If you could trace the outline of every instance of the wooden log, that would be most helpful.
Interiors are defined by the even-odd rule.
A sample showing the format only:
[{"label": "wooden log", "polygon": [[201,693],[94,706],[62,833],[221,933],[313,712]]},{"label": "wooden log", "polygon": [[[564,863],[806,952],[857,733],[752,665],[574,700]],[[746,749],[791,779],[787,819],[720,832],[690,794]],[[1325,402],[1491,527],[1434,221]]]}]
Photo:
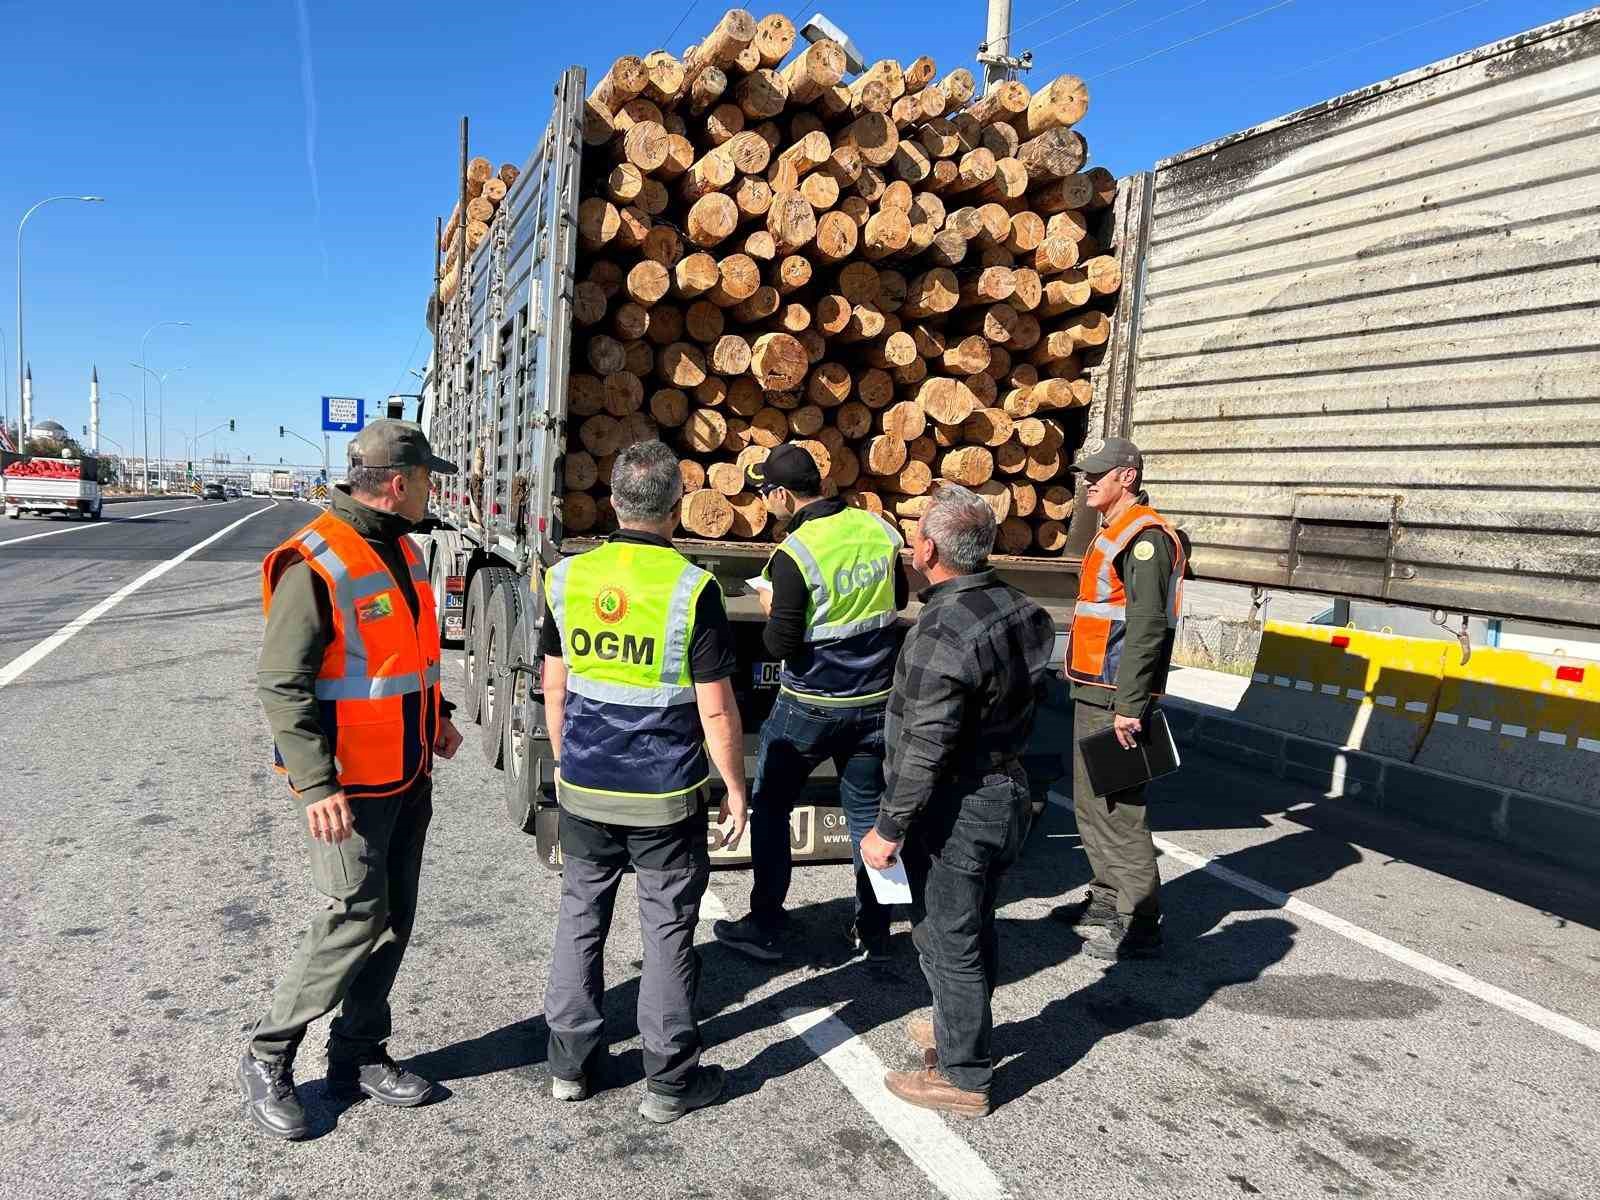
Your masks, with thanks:
[{"label": "wooden log", "polygon": [[1060,273],[1044,282],[1041,301],[1036,309],[1040,317],[1053,317],[1073,311],[1086,305],[1094,294],[1084,269],[1072,269]]},{"label": "wooden log", "polygon": [[1087,153],[1087,147],[1082,135],[1065,127],[1051,130],[1023,142],[1014,153],[1026,169],[1030,179],[1035,185],[1073,175],[1081,170]]},{"label": "wooden log", "polygon": [[1035,249],[1028,261],[1032,269],[1042,276],[1052,275],[1076,266],[1078,261],[1078,244],[1067,237],[1046,237]]},{"label": "wooden log", "polygon": [[853,96],[857,95],[875,83],[881,83],[889,92],[891,101],[905,94],[906,89],[903,70],[898,61],[891,59],[882,59],[873,63],[854,80],[849,86]]},{"label": "wooden log", "polygon": [[1021,474],[1026,469],[1028,458],[1028,449],[1013,439],[994,449],[996,470],[1001,473],[1015,475]]},{"label": "wooden log", "polygon": [[839,134],[838,144],[855,147],[859,152],[865,164],[877,167],[883,167],[892,161],[899,144],[898,132],[889,117],[878,113],[869,113],[856,119]]},{"label": "wooden log", "polygon": [[877,476],[888,476],[902,469],[907,461],[906,441],[889,434],[872,437],[867,443],[863,463],[868,473]]},{"label": "wooden log", "polygon": [[698,246],[705,247],[715,246],[732,234],[738,225],[739,213],[736,205],[732,198],[722,192],[712,192],[700,197],[689,210],[686,220],[686,230],[689,240]]},{"label": "wooden log", "polygon": [[781,191],[775,193],[766,217],[766,228],[773,238],[778,252],[785,255],[792,254],[811,243],[816,236],[817,226],[814,210],[799,191]]},{"label": "wooden log", "polygon": [[745,118],[752,121],[760,121],[774,117],[783,112],[789,97],[788,87],[779,73],[771,69],[759,68],[738,81],[733,88],[733,100],[740,108]]},{"label": "wooden log", "polygon": [[507,185],[496,177],[491,177],[482,184],[481,195],[492,203],[497,206],[503,201],[507,193]]},{"label": "wooden log", "polygon": [[708,357],[708,364],[712,372],[724,376],[743,375],[749,368],[751,352],[750,345],[747,339],[736,334],[723,334],[714,344]]},{"label": "wooden log", "polygon": [[562,523],[566,531],[573,533],[583,533],[592,530],[597,523],[598,513],[596,500],[585,491],[575,490],[566,492],[562,499]]},{"label": "wooden log", "polygon": [[820,475],[825,479],[830,475],[832,467],[831,454],[822,442],[810,439],[805,439],[794,443],[810,454],[817,466]]},{"label": "wooden log", "polygon": [[722,148],[732,161],[736,174],[744,176],[759,176],[768,169],[772,152],[767,142],[758,134],[750,130],[744,130],[730,139]]},{"label": "wooden log", "polygon": [[649,308],[666,296],[671,286],[671,276],[667,267],[656,261],[647,258],[635,264],[628,272],[625,287],[629,296],[636,304]]},{"label": "wooden log", "polygon": [[746,324],[754,324],[764,321],[779,310],[781,299],[776,289],[769,286],[761,286],[749,297],[734,305],[731,311],[735,319]]},{"label": "wooden log", "polygon": [[745,117],[739,106],[731,102],[726,102],[715,106],[705,118],[704,129],[706,139],[716,146],[723,146],[744,129]]},{"label": "wooden log", "polygon": [[987,184],[994,178],[996,170],[996,159],[992,152],[982,147],[978,147],[965,153],[960,160],[956,180],[943,190],[954,194],[973,190]]},{"label": "wooden log", "polygon": [[1079,259],[1093,256],[1098,252],[1092,248],[1086,250],[1085,246],[1089,240],[1087,236],[1087,216],[1083,210],[1067,210],[1050,215],[1046,223],[1046,238],[1055,237],[1071,240],[1079,246]]},{"label": "wooden log", "polygon": [[574,372],[568,379],[568,409],[571,416],[593,416],[603,411],[604,392],[603,383],[599,377],[585,373]]},{"label": "wooden log", "polygon": [[961,426],[978,406],[976,399],[968,385],[962,380],[933,376],[921,382],[916,393],[916,402],[930,418],[944,425]]},{"label": "wooden log", "polygon": [[770,453],[770,449],[765,446],[752,444],[739,453],[736,459],[736,463],[742,472],[746,473],[748,478],[748,471],[751,466],[758,466],[765,462]]},{"label": "wooden log", "polygon": [[884,333],[887,323],[885,315],[874,305],[860,304],[852,306],[850,318],[845,327],[837,336],[840,343],[852,343],[873,340]]},{"label": "wooden log", "polygon": [[827,134],[819,129],[805,134],[779,153],[768,168],[768,180],[777,190],[795,190],[806,175],[829,161],[833,148]]},{"label": "wooden log", "polygon": [[817,222],[814,240],[815,255],[825,262],[838,262],[852,256],[858,245],[858,229],[856,223],[843,212],[824,212]]},{"label": "wooden log", "polygon": [[728,497],[736,495],[744,489],[745,479],[745,471],[734,462],[719,462],[709,465],[706,471],[707,486]]},{"label": "wooden log", "polygon": [[948,346],[940,359],[944,370],[955,375],[966,375],[980,372],[987,367],[990,355],[989,341],[983,336],[974,334]]},{"label": "wooden log", "polygon": [[926,324],[915,324],[910,329],[919,356],[925,359],[936,359],[942,357],[948,343],[943,331]]},{"label": "wooden log", "polygon": [[772,407],[766,407],[759,410],[750,420],[750,436],[752,444],[774,449],[788,439],[788,423],[785,411]]},{"label": "wooden log", "polygon": [[1006,485],[1010,490],[1012,514],[1019,517],[1028,517],[1034,514],[1038,506],[1038,495],[1035,486],[1027,482],[1011,481]]},{"label": "wooden log", "polygon": [[974,410],[962,426],[962,435],[968,442],[994,448],[1010,440],[1014,431],[1014,421],[1003,409],[986,407]]},{"label": "wooden log", "polygon": [[1067,527],[1058,521],[1044,520],[1035,529],[1035,541],[1039,549],[1046,554],[1060,554],[1067,546]]},{"label": "wooden log", "polygon": [[657,263],[670,270],[680,261],[684,253],[684,248],[681,240],[676,231],[667,225],[654,225],[646,235],[640,249],[644,257]]},{"label": "wooden log", "polygon": [[686,299],[691,299],[704,293],[717,285],[720,279],[720,267],[717,259],[707,253],[693,253],[680,260],[673,268],[676,295]]},{"label": "wooden log", "polygon": [[[740,178],[734,188],[732,194],[742,223],[764,216],[770,210],[773,194],[770,186],[762,179],[747,175]],[[775,249],[765,256],[769,258]]]},{"label": "wooden log", "polygon": [[579,427],[579,435],[581,443],[588,452],[597,457],[616,453],[622,446],[622,424],[616,418],[603,414],[588,417]]},{"label": "wooden log", "polygon": [[493,163],[488,159],[480,156],[470,159],[466,171],[468,183],[481,185],[495,174]]},{"label": "wooden log", "polygon": [[836,449],[830,449],[831,468],[826,481],[841,489],[848,488],[857,482],[861,473],[860,459],[856,452],[848,446],[841,446]]},{"label": "wooden log", "polygon": [[1028,522],[1013,515],[1001,522],[997,528],[996,547],[1000,553],[1008,555],[1018,555],[1026,553],[1033,546],[1033,528]]},{"label": "wooden log", "polygon": [[[726,380],[721,380],[725,394],[726,405],[730,412],[742,417],[752,417],[765,406],[765,401],[761,388],[753,378],[746,375]],[[697,400],[701,397],[697,389]]]},{"label": "wooden log", "polygon": [[727,434],[727,418],[716,409],[697,409],[688,416],[683,428],[683,437],[686,446],[699,453],[711,453],[721,446]]},{"label": "wooden log", "polygon": [[722,258],[717,262],[718,280],[704,295],[707,300],[720,307],[731,308],[754,295],[761,286],[760,268],[755,259],[745,253],[735,253]]},{"label": "wooden log", "polygon": [[951,311],[959,301],[960,293],[959,284],[954,273],[946,268],[938,267],[925,272],[909,283],[905,302],[900,309],[900,315],[908,319],[920,318]]},{"label": "wooden log", "polygon": [[752,44],[758,52],[760,65],[765,68],[775,67],[788,55],[793,46],[796,36],[795,26],[789,18],[779,12],[762,18],[758,23],[755,39]]},{"label": "wooden log", "polygon": [[711,67],[726,68],[735,64],[741,52],[755,41],[758,31],[757,21],[748,11],[736,8],[727,11],[710,33],[687,54],[684,61],[687,75],[691,82],[702,72]]},{"label": "wooden log", "polygon": [[878,421],[883,433],[907,443],[922,436],[927,426],[927,415],[921,406],[914,401],[902,401],[883,411]]},{"label": "wooden log", "polygon": [[689,111],[694,115],[702,114],[717,104],[725,92],[729,81],[725,72],[717,67],[708,67],[689,82]]},{"label": "wooden log", "polygon": [[1015,201],[1026,195],[1030,178],[1026,168],[1017,158],[1005,157],[995,159],[995,173],[992,179],[978,190],[979,198],[992,202]]},{"label": "wooden log", "polygon": [[724,537],[733,526],[734,512],[726,497],[714,489],[704,488],[688,493],[683,499],[681,511],[682,525],[687,532],[703,538],[716,539]]},{"label": "wooden log", "polygon": [[1120,289],[1121,283],[1120,265],[1116,259],[1109,256],[1101,255],[1089,259],[1082,265],[1088,289],[1096,296],[1105,296],[1114,294]]},{"label": "wooden log", "polygon": [[812,279],[813,269],[809,260],[801,255],[787,255],[780,260],[773,274],[774,281],[773,285],[782,294],[787,295],[807,286]]},{"label": "wooden log", "polygon": [[893,401],[895,393],[895,380],[889,372],[878,368],[870,368],[859,375],[856,379],[856,396],[871,409],[880,409],[885,407]]},{"label": "wooden log", "polygon": [[609,110],[591,100],[586,100],[583,118],[583,138],[585,146],[595,148],[606,146],[611,140],[615,132],[612,116]]},{"label": "wooden log", "polygon": [[[877,167],[866,164],[863,158],[863,166],[859,176],[853,185],[855,193],[870,204],[879,204],[885,194],[888,184],[887,176]],[[858,149],[851,147],[858,155]]]},{"label": "wooden log", "polygon": [[741,492],[726,499],[734,516],[728,533],[737,538],[755,538],[762,534],[770,517],[764,501],[753,493]]},{"label": "wooden log", "polygon": [[607,311],[607,298],[604,291],[599,285],[589,281],[581,281],[574,286],[573,311],[574,321],[580,325],[587,326],[596,324],[605,318]]},{"label": "wooden log", "polygon": [[792,437],[799,438],[811,437],[816,434],[823,428],[825,417],[822,409],[814,404],[807,404],[788,413],[789,430]]},{"label": "wooden log", "polygon": [[919,495],[926,494],[932,486],[933,474],[927,463],[909,459],[898,471],[879,479],[880,484],[885,490],[904,495]]},{"label": "wooden log", "polygon": [[613,120],[615,132],[624,134],[635,125],[648,120],[662,126],[665,131],[665,118],[660,108],[650,100],[641,97],[630,101],[615,113]]},{"label": "wooden log", "polygon": [[828,158],[819,168],[833,178],[842,191],[848,187],[852,187],[860,178],[866,166],[858,148],[854,146],[841,146],[833,149]]},{"label": "wooden log", "polygon": [[1087,86],[1081,78],[1073,75],[1061,75],[1033,94],[1020,118],[1014,122],[1022,133],[1029,138],[1037,137],[1049,131],[1074,125],[1087,113],[1089,98]]},{"label": "wooden log", "polygon": [[851,400],[842,405],[834,416],[834,424],[841,434],[852,440],[864,438],[871,432],[873,418],[871,409],[859,400]]},{"label": "wooden log", "polygon": [[1085,173],[1094,194],[1086,207],[1096,210],[1111,206],[1115,201],[1117,190],[1117,180],[1106,168],[1096,167]]},{"label": "wooden log", "polygon": [[896,148],[890,162],[890,168],[897,178],[913,185],[920,184],[928,178],[931,172],[931,159],[926,150],[916,141],[902,140]]},{"label": "wooden log", "polygon": [[990,150],[995,156],[997,161],[1014,156],[1019,148],[1021,140],[1012,125],[1000,121],[984,126],[980,135],[980,145]]},{"label": "wooden log", "polygon": [[842,46],[825,37],[812,44],[779,72],[788,89],[790,104],[803,105],[815,102],[824,90],[830,89],[841,81],[846,69],[846,56]]},{"label": "wooden log", "polygon": [[809,401],[824,409],[836,408],[849,398],[854,385],[851,373],[847,367],[837,362],[823,362],[813,369],[807,382],[806,395]]},{"label": "wooden log", "polygon": [[875,515],[882,517],[884,513],[884,507],[881,497],[874,491],[867,487],[863,487],[859,485],[844,495],[846,503],[852,507],[871,512]]},{"label": "wooden log", "polygon": [[1035,249],[1045,239],[1046,227],[1044,219],[1031,211],[1025,210],[1011,216],[1007,235],[1004,244],[1007,250],[1015,254],[1024,256]]},{"label": "wooden log", "polygon": [[949,119],[940,118],[930,121],[918,128],[915,137],[932,159],[950,158],[956,156],[962,151],[961,140],[955,125]]},{"label": "wooden log", "polygon": [[692,394],[695,403],[707,407],[721,407],[728,402],[731,381],[720,376],[709,375],[705,381],[695,387]]},{"label": "wooden log", "polygon": [[987,95],[975,102],[968,111],[971,117],[981,125],[987,125],[998,120],[1016,125],[1018,117],[1027,112],[1031,98],[1028,88],[1018,81],[1004,81],[995,86]]},{"label": "wooden log", "polygon": [[997,524],[1006,520],[1012,514],[1012,494],[1008,484],[990,479],[974,486],[973,490],[993,511]]},{"label": "wooden log", "polygon": [[904,250],[910,241],[911,223],[906,213],[893,209],[881,209],[870,217],[862,233],[860,244],[866,258],[873,261],[880,261]]},{"label": "wooden log", "polygon": [[1070,520],[1074,507],[1074,495],[1072,489],[1059,485],[1053,485],[1042,490],[1039,495],[1039,511],[1046,519],[1061,522]]},{"label": "wooden log", "polygon": [[704,466],[692,459],[684,458],[679,461],[679,471],[684,493],[693,492],[706,486],[706,472]]},{"label": "wooden log", "polygon": [[682,63],[666,50],[656,50],[645,56],[642,61],[647,80],[641,92],[646,98],[660,106],[669,107],[676,105],[685,92],[686,72]]},{"label": "wooden log", "polygon": [[1052,439],[1048,439],[1044,444],[1027,449],[1027,460],[1024,471],[1028,479],[1038,483],[1046,483],[1059,477],[1065,468],[1066,464],[1061,452],[1061,445]]},{"label": "wooden log", "polygon": [[657,373],[666,383],[679,388],[694,388],[706,379],[706,364],[704,354],[699,348],[688,343],[678,342],[664,348],[657,362]]},{"label": "wooden log", "polygon": [[944,94],[946,101],[946,111],[952,111],[964,107],[974,96],[976,89],[976,81],[971,71],[966,68],[958,68],[950,73],[937,85]]},{"label": "wooden log", "polygon": [[662,164],[656,169],[656,175],[664,179],[675,179],[681,176],[691,168],[696,158],[695,148],[686,136],[669,132],[667,139],[667,148]]},{"label": "wooden log", "polygon": [[624,369],[626,356],[623,344],[616,339],[604,334],[596,334],[589,339],[586,349],[586,357],[589,364],[596,374],[603,376]]},{"label": "wooden log", "polygon": [[893,501],[892,508],[896,516],[904,520],[916,521],[920,519],[932,505],[932,497],[927,495],[902,497]]},{"label": "wooden log", "polygon": [[634,124],[614,146],[620,147],[620,153],[625,160],[647,175],[652,173],[664,164],[671,147],[670,136],[659,122],[646,120]]},{"label": "wooden log", "polygon": [[725,318],[723,308],[708,300],[702,298],[690,305],[685,313],[685,328],[688,334],[694,341],[709,345],[717,341],[722,335],[725,328]]},{"label": "wooden log", "polygon": [[788,391],[798,387],[804,380],[809,363],[804,346],[792,335],[784,333],[766,333],[757,338],[753,349],[751,371],[761,385],[771,391]]},{"label": "wooden log", "polygon": [[824,171],[816,171],[806,176],[800,183],[799,191],[816,212],[826,212],[838,203],[840,196],[840,188],[838,182],[830,175]]},{"label": "wooden log", "polygon": [[785,333],[798,334],[810,328],[813,320],[811,310],[806,305],[796,302],[782,303],[776,316],[776,323]]},{"label": "wooden log", "polygon": [[1081,174],[1068,174],[1028,193],[1028,207],[1039,214],[1047,216],[1060,212],[1083,209],[1091,203],[1095,196],[1094,188],[1088,176]]},{"label": "wooden log", "polygon": [[468,201],[466,212],[469,220],[486,223],[492,220],[495,212],[495,207],[493,203],[480,195]]},{"label": "wooden log", "polygon": [[586,491],[595,486],[598,481],[598,473],[595,457],[585,450],[575,450],[563,455],[563,477],[567,491]]},{"label": "wooden log", "polygon": [[867,359],[877,368],[888,368],[907,365],[917,357],[915,342],[910,334],[902,330],[897,330],[867,349]]},{"label": "wooden log", "polygon": [[687,419],[689,412],[689,398],[683,391],[673,388],[658,389],[650,398],[649,405],[651,415],[661,426],[674,427],[682,425]]},{"label": "wooden log", "polygon": [[961,280],[957,308],[986,307],[1009,299],[1015,290],[1016,282],[1014,269],[1003,267],[988,267]]},{"label": "wooden log", "polygon": [[624,344],[625,356],[624,370],[638,377],[650,376],[654,369],[655,352],[649,343],[638,338]]},{"label": "wooden log", "polygon": [[983,372],[970,373],[962,379],[972,392],[978,405],[982,407],[991,407],[997,398],[998,392],[995,381],[986,368]]},{"label": "wooden log", "polygon": [[907,442],[908,459],[925,463],[931,467],[937,459],[939,454],[939,447],[933,436],[925,434]]},{"label": "wooden log", "polygon": [[640,304],[630,301],[619,306],[613,317],[612,324],[613,332],[620,338],[631,341],[645,337],[648,331],[650,322],[650,309]]},{"label": "wooden log", "polygon": [[1061,331],[1070,335],[1077,347],[1093,347],[1105,344],[1110,335],[1110,322],[1106,315],[1094,310],[1086,310],[1071,317]]},{"label": "wooden log", "polygon": [[880,80],[865,79],[847,89],[850,115],[858,117],[871,113],[888,115],[894,103],[894,99],[887,84]]},{"label": "wooden log", "polygon": [[[615,60],[609,70],[600,79],[590,93],[589,100],[608,113],[614,113],[630,100],[644,91],[650,80],[650,74],[641,58],[631,55],[625,55]],[[473,162],[484,162],[486,171],[490,169],[487,160],[479,159]]]},{"label": "wooden log", "polygon": [[640,249],[654,224],[648,214],[636,206],[624,206],[618,210],[618,227],[613,246],[630,250]]},{"label": "wooden log", "polygon": [[1037,417],[1029,417],[1013,422],[1016,439],[1024,446],[1031,447],[1043,444],[1047,439],[1048,433],[1045,421]]}]

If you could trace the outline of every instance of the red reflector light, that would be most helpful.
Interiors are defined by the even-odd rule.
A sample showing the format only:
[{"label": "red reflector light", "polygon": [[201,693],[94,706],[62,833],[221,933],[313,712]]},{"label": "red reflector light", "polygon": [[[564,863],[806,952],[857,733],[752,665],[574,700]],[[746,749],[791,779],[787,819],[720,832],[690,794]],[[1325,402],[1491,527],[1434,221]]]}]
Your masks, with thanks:
[{"label": "red reflector light", "polygon": [[1350,644],[1350,639],[1348,635],[1335,635],[1331,640],[1331,645],[1336,648],[1347,648]]},{"label": "red reflector light", "polygon": [[445,580],[445,589],[447,593],[454,593],[464,591],[465,585],[465,576],[447,576]]},{"label": "red reflector light", "polygon": [[1563,666],[1557,668],[1556,677],[1559,681],[1582,683],[1585,676],[1585,668],[1574,666]]},{"label": "red reflector light", "polygon": [[492,513],[495,515],[500,515],[502,511],[501,505],[497,502],[492,505]]},{"label": "red reflector light", "polygon": [[540,517],[538,521],[538,528],[541,533],[546,532],[547,522],[545,517]]}]

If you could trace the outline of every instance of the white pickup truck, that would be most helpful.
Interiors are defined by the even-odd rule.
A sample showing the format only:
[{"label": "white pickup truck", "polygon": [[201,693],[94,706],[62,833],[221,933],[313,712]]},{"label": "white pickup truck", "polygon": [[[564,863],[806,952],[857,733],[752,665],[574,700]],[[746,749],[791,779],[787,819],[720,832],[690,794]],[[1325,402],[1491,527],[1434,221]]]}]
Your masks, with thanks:
[{"label": "white pickup truck", "polygon": [[0,464],[0,494],[7,518],[16,519],[25,513],[74,515],[90,520],[99,520],[102,514],[102,499],[98,476],[98,460],[92,457],[72,458],[50,458],[34,455],[5,454]]}]

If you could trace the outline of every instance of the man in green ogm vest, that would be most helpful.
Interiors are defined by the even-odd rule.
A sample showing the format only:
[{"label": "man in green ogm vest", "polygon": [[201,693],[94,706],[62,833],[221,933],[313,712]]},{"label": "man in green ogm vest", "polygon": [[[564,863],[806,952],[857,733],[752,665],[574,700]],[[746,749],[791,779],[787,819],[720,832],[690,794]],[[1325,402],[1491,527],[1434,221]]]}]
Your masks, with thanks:
[{"label": "man in green ogm vest", "polygon": [[718,824],[732,820],[729,842],[743,835],[747,812],[740,717],[731,680],[736,668],[733,637],[717,581],[672,548],[682,489],[678,460],[663,443],[648,441],[618,454],[611,479],[612,500],[621,528],[602,547],[557,563],[545,576],[546,612],[540,635],[546,715],[558,768],[559,840],[563,857],[562,890],[545,1003],[553,1097],[576,1102],[589,1096],[591,1078],[606,1058],[602,1002],[604,949],[618,887],[627,866],[635,871],[644,946],[637,1019],[647,1080],[640,1116],[664,1124],[716,1100],[725,1086],[723,1070],[699,1065],[702,1043],[695,1012],[700,970],[693,940],[709,871],[706,799],[712,759],[727,786]]},{"label": "man in green ogm vest", "polygon": [[750,914],[739,921],[716,921],[712,931],[724,944],[762,962],[781,960],[785,926],[784,906],[792,872],[790,817],[813,769],[830,758],[838,772],[840,801],[856,855],[855,917],[847,936],[853,947],[875,960],[888,956],[889,910],[877,901],[859,854],[860,841],[876,822],[884,783],[884,719],[903,629],[898,617],[910,591],[900,557],[903,538],[887,521],[838,499],[825,499],[819,469],[805,448],[790,443],[747,470],[748,482],[776,517],[791,519],[787,536],[772,555],[763,576],[772,586],[760,594],[770,617],[763,639],[768,653],[783,660],[778,697],[761,733],[750,826],[753,879]]}]

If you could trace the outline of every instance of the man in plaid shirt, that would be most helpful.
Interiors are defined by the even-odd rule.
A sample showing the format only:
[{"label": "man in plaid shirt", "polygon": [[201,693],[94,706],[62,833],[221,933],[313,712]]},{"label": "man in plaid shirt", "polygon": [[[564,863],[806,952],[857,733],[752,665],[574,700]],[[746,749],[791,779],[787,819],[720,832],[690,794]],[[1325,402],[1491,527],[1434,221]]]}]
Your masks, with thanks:
[{"label": "man in plaid shirt", "polygon": [[886,1074],[887,1089],[913,1105],[975,1118],[990,1112],[992,995],[997,980],[996,895],[1001,877],[1020,852],[1031,818],[1029,783],[1021,762],[1054,645],[1054,624],[1043,610],[986,566],[996,533],[994,514],[985,502],[966,488],[946,484],[936,493],[912,540],[914,565],[933,585],[922,593],[923,608],[900,653],[885,727],[887,787],[876,826],[860,847],[866,864],[883,870],[903,848],[913,895],[913,937],[933,998],[933,1018],[915,1017],[907,1025],[909,1039],[925,1052],[925,1070]]}]

